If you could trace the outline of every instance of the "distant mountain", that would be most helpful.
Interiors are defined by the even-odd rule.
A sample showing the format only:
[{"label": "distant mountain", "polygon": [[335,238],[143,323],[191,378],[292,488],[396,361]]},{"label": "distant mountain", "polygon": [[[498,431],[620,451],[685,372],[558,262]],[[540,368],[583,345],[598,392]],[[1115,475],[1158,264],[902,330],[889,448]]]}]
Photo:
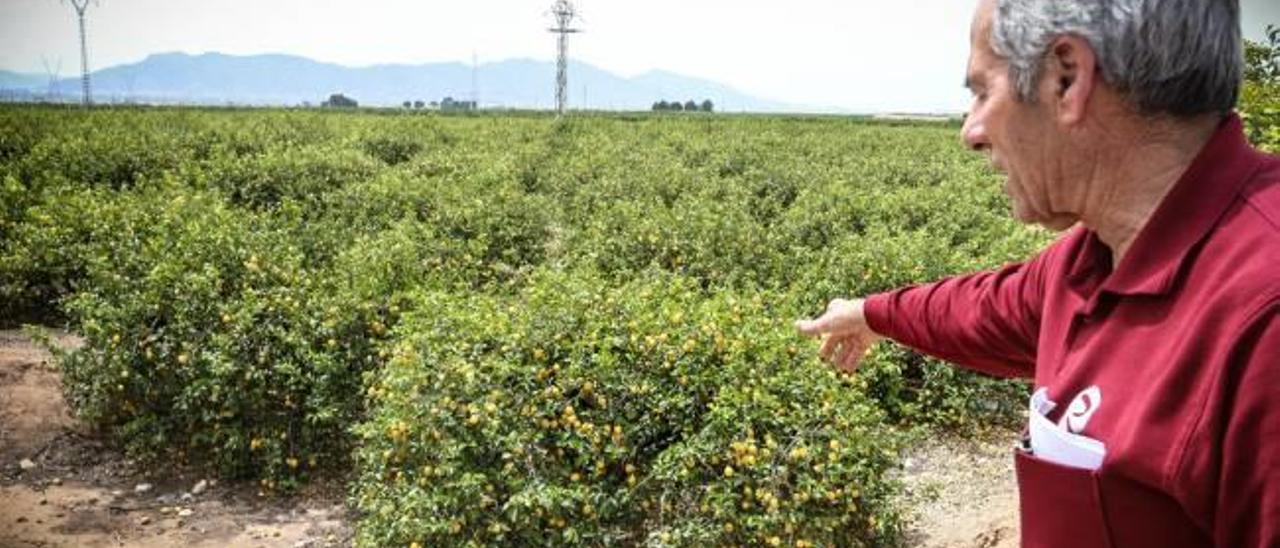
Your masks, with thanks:
[{"label": "distant mountain", "polygon": [[47,89],[48,82],[48,78],[35,75],[18,73],[4,70],[0,70],[0,89],[28,89],[43,88]]},{"label": "distant mountain", "polygon": [[[277,105],[317,104],[333,93],[342,93],[359,101],[361,105],[396,106],[407,100],[439,101],[445,97],[472,99],[473,66],[460,63],[347,67],[296,56],[276,54],[237,56],[215,53],[200,54],[166,53],[152,55],[140,62],[94,71],[91,84],[97,102],[128,100],[165,103]],[[715,82],[664,72],[652,72],[628,79],[585,63],[570,63],[570,103],[576,107],[625,110],[648,109],[657,100],[712,100],[720,111],[783,111],[803,108],[751,96]],[[552,62],[518,59],[478,65],[473,72],[480,103],[484,107],[543,108],[553,107],[555,67]],[[12,94],[45,94],[48,88],[47,77],[0,71],[0,88]],[[57,93],[69,100],[79,96],[79,79],[68,78],[58,81]]]}]

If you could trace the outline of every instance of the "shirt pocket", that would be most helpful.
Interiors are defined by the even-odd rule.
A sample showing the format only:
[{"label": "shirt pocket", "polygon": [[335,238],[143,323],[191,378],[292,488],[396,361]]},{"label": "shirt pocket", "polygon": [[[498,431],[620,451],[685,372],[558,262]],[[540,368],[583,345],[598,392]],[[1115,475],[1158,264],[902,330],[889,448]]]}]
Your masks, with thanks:
[{"label": "shirt pocket", "polygon": [[1023,450],[1015,450],[1015,467],[1018,484],[1022,543],[1023,548],[1048,548],[1061,547],[1086,548],[1111,546],[1103,510],[1098,472],[1066,466],[1039,458]]}]

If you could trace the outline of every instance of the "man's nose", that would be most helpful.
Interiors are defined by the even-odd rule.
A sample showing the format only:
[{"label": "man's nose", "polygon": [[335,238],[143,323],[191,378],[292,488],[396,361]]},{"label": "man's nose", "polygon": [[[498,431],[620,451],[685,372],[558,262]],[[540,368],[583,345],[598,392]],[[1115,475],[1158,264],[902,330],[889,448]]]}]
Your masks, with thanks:
[{"label": "man's nose", "polygon": [[970,114],[965,116],[961,134],[962,140],[969,149],[980,152],[989,149],[989,141],[986,134],[984,124],[979,120]]}]

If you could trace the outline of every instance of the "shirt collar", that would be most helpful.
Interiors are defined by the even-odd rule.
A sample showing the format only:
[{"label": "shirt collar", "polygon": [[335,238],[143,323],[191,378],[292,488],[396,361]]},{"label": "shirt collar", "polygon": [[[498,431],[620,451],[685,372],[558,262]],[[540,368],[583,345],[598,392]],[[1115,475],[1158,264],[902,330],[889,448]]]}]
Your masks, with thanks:
[{"label": "shirt collar", "polygon": [[[1170,290],[1177,274],[1194,246],[1206,236],[1235,200],[1244,184],[1256,170],[1259,164],[1258,156],[1245,139],[1242,123],[1238,115],[1233,114],[1225,119],[1142,228],[1122,261],[1103,283],[1101,291],[1124,295],[1162,295]],[[1086,240],[1069,271],[1069,280],[1082,280],[1111,267],[1110,254],[1093,232],[1089,231]]]}]

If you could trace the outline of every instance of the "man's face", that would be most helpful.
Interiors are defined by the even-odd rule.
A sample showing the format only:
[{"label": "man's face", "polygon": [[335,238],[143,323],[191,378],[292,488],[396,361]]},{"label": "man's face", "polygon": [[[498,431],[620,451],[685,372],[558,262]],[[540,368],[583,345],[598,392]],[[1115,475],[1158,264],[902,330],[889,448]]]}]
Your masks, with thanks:
[{"label": "man's face", "polygon": [[991,21],[995,0],[984,0],[979,5],[971,31],[971,50],[967,70],[966,83],[975,98],[962,129],[962,137],[969,147],[986,153],[995,169],[1007,175],[1004,190],[1012,199],[1014,216],[1021,222],[1040,224],[1054,230],[1065,230],[1078,220],[1062,207],[1070,202],[1059,166],[1063,149],[1055,142],[1058,129],[1053,121],[1054,116],[1049,107],[1053,94],[1033,104],[1018,100],[1014,84],[1008,74],[1008,63],[993,52],[990,45]]}]

